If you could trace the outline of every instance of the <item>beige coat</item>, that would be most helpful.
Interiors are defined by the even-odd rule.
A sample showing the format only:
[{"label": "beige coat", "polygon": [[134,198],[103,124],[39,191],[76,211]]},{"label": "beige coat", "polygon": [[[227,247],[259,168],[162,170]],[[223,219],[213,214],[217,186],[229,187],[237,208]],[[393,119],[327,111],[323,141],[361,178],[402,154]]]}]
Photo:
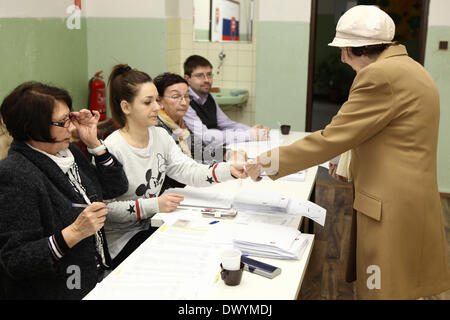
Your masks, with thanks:
[{"label": "beige coat", "polygon": [[[444,223],[437,183],[437,149],[440,106],[438,90],[433,79],[420,64],[409,58],[403,45],[395,45],[384,51],[376,61],[359,72],[355,78],[348,100],[326,128],[292,144],[261,155],[259,160],[268,164],[270,155],[279,156],[279,169],[275,179],[324,162],[352,148],[351,172],[354,178],[355,196],[354,205],[355,213],[353,222],[356,229],[355,245],[349,256],[356,255],[356,263],[350,263],[350,267],[356,266],[357,296],[362,299],[411,299],[438,294],[450,288],[450,274],[447,259],[447,246],[444,230]],[[276,165],[272,160],[271,167]]]}]

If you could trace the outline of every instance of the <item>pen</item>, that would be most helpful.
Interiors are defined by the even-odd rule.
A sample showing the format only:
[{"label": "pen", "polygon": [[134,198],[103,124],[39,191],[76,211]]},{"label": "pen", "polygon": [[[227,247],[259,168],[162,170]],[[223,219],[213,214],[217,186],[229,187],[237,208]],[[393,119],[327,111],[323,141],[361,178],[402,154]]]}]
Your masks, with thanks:
[{"label": "pen", "polygon": [[72,203],[71,206],[74,207],[81,208],[85,208],[89,206],[89,204],[82,204]]},{"label": "pen", "polygon": [[215,224],[221,221],[216,220],[214,221],[213,221],[209,223],[210,225]]}]

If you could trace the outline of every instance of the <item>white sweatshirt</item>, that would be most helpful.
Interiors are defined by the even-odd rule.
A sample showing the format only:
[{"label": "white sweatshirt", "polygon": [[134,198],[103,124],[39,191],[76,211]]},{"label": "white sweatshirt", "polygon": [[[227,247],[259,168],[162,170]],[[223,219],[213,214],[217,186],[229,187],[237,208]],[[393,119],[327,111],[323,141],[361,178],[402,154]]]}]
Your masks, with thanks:
[{"label": "white sweatshirt", "polygon": [[150,142],[146,149],[138,149],[130,146],[117,130],[107,137],[104,142],[108,149],[123,165],[129,184],[128,192],[112,200],[108,201],[107,205],[108,213],[105,228],[109,251],[113,259],[136,233],[149,228],[151,217],[159,211],[157,198],[166,175],[184,184],[199,187],[209,186],[213,184],[235,179],[230,175],[230,164],[221,162],[209,166],[198,163],[183,153],[165,129],[151,126],[149,130]]}]

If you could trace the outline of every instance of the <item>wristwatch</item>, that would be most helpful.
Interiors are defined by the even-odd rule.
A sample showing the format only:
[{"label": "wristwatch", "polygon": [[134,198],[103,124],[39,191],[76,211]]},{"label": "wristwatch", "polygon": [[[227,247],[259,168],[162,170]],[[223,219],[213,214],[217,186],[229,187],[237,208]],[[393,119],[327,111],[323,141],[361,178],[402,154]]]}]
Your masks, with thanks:
[{"label": "wristwatch", "polygon": [[106,147],[102,139],[99,139],[99,140],[101,144],[101,145],[97,147],[92,149],[88,147],[87,148],[88,153],[93,154],[94,154],[94,155],[103,150],[106,150]]}]

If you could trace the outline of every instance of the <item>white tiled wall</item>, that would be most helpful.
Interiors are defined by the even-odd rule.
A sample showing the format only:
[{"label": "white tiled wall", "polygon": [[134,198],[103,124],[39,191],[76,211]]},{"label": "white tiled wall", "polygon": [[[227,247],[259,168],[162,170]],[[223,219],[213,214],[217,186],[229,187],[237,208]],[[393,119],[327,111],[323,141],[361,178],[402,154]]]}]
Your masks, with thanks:
[{"label": "white tiled wall", "polygon": [[450,21],[448,17],[449,8],[449,4],[448,0],[431,0],[430,5],[429,22],[429,26],[450,26]]},{"label": "white tiled wall", "polygon": [[[254,25],[253,40],[251,43],[217,43],[193,41],[193,22],[192,18],[167,18],[167,25],[168,71],[183,75],[183,63],[186,58],[193,54],[197,54],[203,56],[209,60],[213,66],[214,78],[213,86],[221,88],[236,88],[249,90],[249,99],[247,103],[241,106],[224,109],[224,112],[233,120],[250,125],[254,125],[255,113],[255,88],[256,40],[256,25]],[[226,55],[222,67],[218,70],[220,62],[219,55],[222,50]]]}]

